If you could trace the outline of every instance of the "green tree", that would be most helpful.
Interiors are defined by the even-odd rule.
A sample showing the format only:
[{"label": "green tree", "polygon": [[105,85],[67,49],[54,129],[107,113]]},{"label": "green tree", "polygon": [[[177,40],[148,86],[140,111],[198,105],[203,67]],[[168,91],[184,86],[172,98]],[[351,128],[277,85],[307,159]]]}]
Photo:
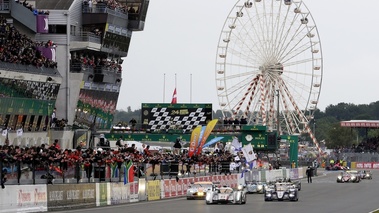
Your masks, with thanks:
[{"label": "green tree", "polygon": [[329,129],[326,142],[326,146],[329,148],[338,148],[345,147],[349,148],[355,143],[356,143],[357,134],[356,130],[348,128],[341,127],[340,124],[335,124],[331,126],[333,127]]}]

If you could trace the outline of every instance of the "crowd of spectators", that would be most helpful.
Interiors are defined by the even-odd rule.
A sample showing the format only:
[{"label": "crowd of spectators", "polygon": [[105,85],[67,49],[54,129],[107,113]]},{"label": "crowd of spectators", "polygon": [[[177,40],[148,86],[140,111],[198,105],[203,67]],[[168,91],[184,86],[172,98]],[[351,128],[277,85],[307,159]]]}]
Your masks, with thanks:
[{"label": "crowd of spectators", "polygon": [[18,0],[15,0],[16,3],[19,3],[23,5],[24,7],[28,8],[31,12],[39,14],[49,15],[50,12],[47,10],[38,10],[33,7],[33,5],[29,4],[26,0],[22,1],[22,2]]},{"label": "crowd of spectators", "polygon": [[136,14],[140,11],[138,5],[129,5],[123,4],[115,0],[83,0],[84,10],[86,12],[98,12],[105,9],[106,8],[112,9],[112,10],[126,14]]},{"label": "crowd of spectators", "polygon": [[223,125],[224,129],[229,130],[239,130],[241,129],[241,125],[245,125],[247,124],[247,120],[246,117],[242,116],[239,120],[237,117],[224,117],[222,123],[221,121],[219,122],[224,124]]},{"label": "crowd of spectators", "polygon": [[[33,41],[25,35],[21,34],[15,27],[7,23],[7,21],[4,16],[0,16],[0,61],[4,62],[11,63],[26,65],[32,65],[38,67],[57,68],[57,63],[43,56],[39,50],[37,50],[37,45],[47,45],[42,43],[37,43]],[[51,41],[47,43],[52,43]]]},{"label": "crowd of spectators", "polygon": [[73,71],[77,71],[79,72],[84,69],[89,69],[87,68],[93,69],[96,71],[97,69],[106,70],[112,72],[118,73],[122,72],[122,68],[121,63],[120,63],[116,60],[109,60],[108,58],[104,57],[97,57],[93,55],[84,54],[78,53],[80,54],[75,54],[71,56],[71,63]]},{"label": "crowd of spectators", "polygon": [[[213,153],[198,155],[189,157],[187,152],[174,153],[168,152],[161,152],[150,150],[150,146],[146,145],[141,149],[136,148],[133,143],[130,147],[126,144],[122,144],[119,148],[113,149],[106,147],[95,149],[89,148],[85,148],[80,145],[75,150],[67,149],[61,149],[58,139],[50,146],[43,144],[39,146],[23,147],[12,145],[0,145],[0,164],[4,168],[10,165],[19,162],[23,165],[27,165],[30,169],[46,170],[48,172],[53,168],[60,171],[64,171],[71,167],[78,165],[82,166],[86,173],[87,178],[92,177],[93,166],[112,165],[117,165],[120,169],[124,162],[132,161],[136,164],[152,164],[152,174],[155,174],[155,169],[157,165],[164,164],[170,162],[179,163],[183,165],[183,173],[196,172],[191,167],[195,164],[205,164],[209,165],[224,162],[232,162],[236,161],[236,156],[227,151],[218,150]],[[241,153],[237,161],[241,161],[244,159]]]},{"label": "crowd of spectators", "polygon": [[349,153],[353,152],[358,153],[378,153],[379,151],[379,137],[374,137],[370,138],[366,138],[361,141],[358,145],[354,144],[350,147],[338,147],[334,149],[334,152],[337,153]]}]

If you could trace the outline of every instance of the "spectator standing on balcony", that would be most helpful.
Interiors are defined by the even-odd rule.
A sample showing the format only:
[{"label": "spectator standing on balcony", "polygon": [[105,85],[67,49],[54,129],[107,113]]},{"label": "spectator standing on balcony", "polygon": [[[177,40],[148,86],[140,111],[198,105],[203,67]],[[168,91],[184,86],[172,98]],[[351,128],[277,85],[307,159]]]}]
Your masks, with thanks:
[{"label": "spectator standing on balcony", "polygon": [[93,5],[92,0],[89,0],[88,3],[88,7],[89,11],[87,12],[92,13],[92,3]]},{"label": "spectator standing on balcony", "polygon": [[57,120],[56,113],[56,109],[55,107],[51,116],[51,128],[54,128],[56,125]]},{"label": "spectator standing on balcony", "polygon": [[119,136],[121,137],[116,141],[116,146],[119,148],[117,149],[121,149],[123,146],[123,136]]},{"label": "spectator standing on balcony", "polygon": [[135,131],[135,127],[137,122],[133,117],[129,122],[129,123],[131,126],[132,131]]},{"label": "spectator standing on balcony", "polygon": [[180,151],[182,147],[181,143],[181,139],[178,137],[175,142],[174,147],[173,145],[174,150],[174,154],[177,155],[181,154],[180,153]]},{"label": "spectator standing on balcony", "polygon": [[247,120],[246,119],[243,115],[240,120],[240,124],[242,125],[246,125],[247,124]]}]

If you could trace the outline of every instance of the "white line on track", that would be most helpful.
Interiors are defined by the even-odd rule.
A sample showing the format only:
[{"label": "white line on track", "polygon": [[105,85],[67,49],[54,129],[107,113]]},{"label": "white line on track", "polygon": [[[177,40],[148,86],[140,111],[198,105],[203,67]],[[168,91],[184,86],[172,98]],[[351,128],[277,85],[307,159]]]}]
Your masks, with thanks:
[{"label": "white line on track", "polygon": [[180,197],[178,198],[170,198],[161,200],[147,201],[134,202],[124,203],[106,206],[99,206],[87,208],[71,210],[55,211],[52,212],[57,213],[66,213],[69,211],[70,213],[75,212],[90,212],[94,210],[92,209],[107,209],[118,208],[122,208],[125,206],[133,206],[144,205],[148,202],[152,204],[156,203],[160,203],[171,202],[177,200],[182,200],[186,198],[184,197]]}]

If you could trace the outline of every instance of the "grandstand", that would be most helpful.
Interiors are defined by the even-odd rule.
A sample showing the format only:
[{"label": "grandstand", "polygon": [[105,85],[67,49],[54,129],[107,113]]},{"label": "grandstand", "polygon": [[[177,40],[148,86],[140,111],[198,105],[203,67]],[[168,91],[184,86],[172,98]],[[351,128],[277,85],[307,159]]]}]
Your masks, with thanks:
[{"label": "grandstand", "polygon": [[[6,134],[0,135],[0,144],[6,143],[21,145],[32,145],[50,142],[54,139],[60,139],[63,148],[74,148],[78,142],[89,139],[91,132],[101,129],[110,129],[116,107],[122,81],[122,58],[127,56],[131,39],[133,32],[143,30],[147,12],[149,0],[110,0],[106,1],[94,0],[69,0],[65,1],[57,0],[17,1],[2,1],[0,8],[1,17],[0,38],[0,130],[7,130]],[[52,112],[56,107],[56,117],[60,122],[52,126]],[[22,130],[22,135],[16,130]]]}]

